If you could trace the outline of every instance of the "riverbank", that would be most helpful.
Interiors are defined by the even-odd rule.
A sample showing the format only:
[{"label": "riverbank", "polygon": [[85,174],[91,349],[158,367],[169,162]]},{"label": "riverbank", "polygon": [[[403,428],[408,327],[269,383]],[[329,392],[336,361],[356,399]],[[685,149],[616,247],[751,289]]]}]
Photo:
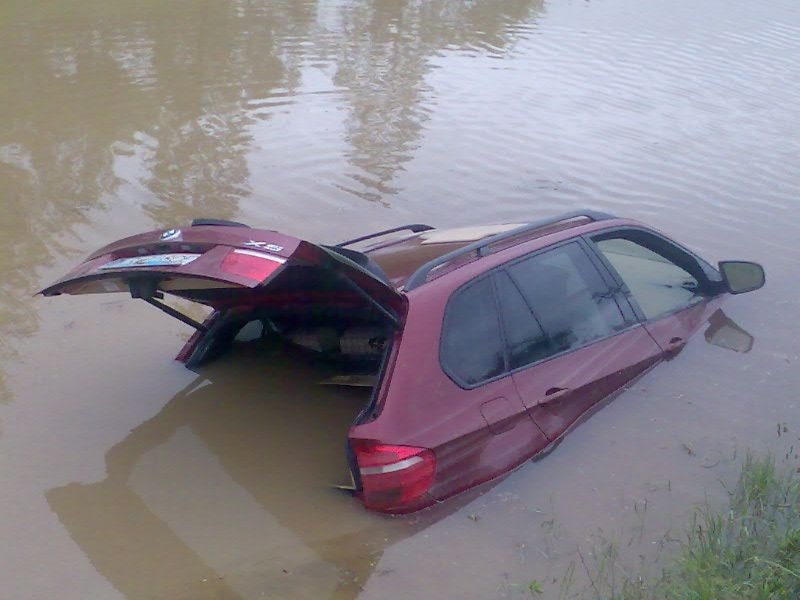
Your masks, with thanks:
[{"label": "riverbank", "polygon": [[615,564],[613,549],[609,548],[595,563],[594,569],[586,568],[590,574],[591,588],[588,592],[591,599],[636,600],[791,600],[800,597],[800,479],[797,467],[777,466],[773,457],[755,458],[748,454],[735,486],[729,490],[729,505],[721,509],[705,504],[696,511],[675,556],[667,564],[659,577],[652,579],[642,576],[620,575],[621,568]]}]

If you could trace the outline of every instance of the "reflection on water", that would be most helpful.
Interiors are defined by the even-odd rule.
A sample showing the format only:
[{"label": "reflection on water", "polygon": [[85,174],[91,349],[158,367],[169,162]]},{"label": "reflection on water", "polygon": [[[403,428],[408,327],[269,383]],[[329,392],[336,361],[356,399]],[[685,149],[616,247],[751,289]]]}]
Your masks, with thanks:
[{"label": "reflection on water", "polygon": [[312,368],[282,346],[253,347],[252,342],[209,368],[170,401],[160,413],[135,429],[106,455],[107,478],[95,484],[74,483],[47,492],[48,502],[68,531],[98,570],[129,598],[282,597],[352,597],[364,582],[385,547],[445,514],[441,510],[404,518],[388,518],[366,512],[356,500],[332,485],[348,481],[344,448],[347,428],[368,399],[368,390],[317,384],[330,375],[331,368]]},{"label": "reflection on water", "polygon": [[436,0],[425,2],[379,2],[361,0],[344,5],[341,11],[343,36],[334,37],[333,59],[336,67],[333,83],[343,89],[350,108],[346,126],[345,138],[353,148],[345,153],[349,161],[357,168],[351,176],[354,182],[342,188],[366,199],[386,202],[400,190],[392,183],[396,174],[412,157],[419,144],[423,128],[435,103],[435,93],[424,78],[432,67],[430,60],[446,49],[480,49],[500,56],[516,36],[509,26],[516,22],[528,22],[541,7],[541,0],[506,0],[499,2],[466,3],[452,0]]},{"label": "reflection on water", "polygon": [[704,334],[704,337],[707,342],[713,345],[741,353],[747,353],[751,351],[755,341],[753,336],[727,316],[721,309],[713,313],[709,319],[709,325]]},{"label": "reflection on water", "polygon": [[[85,219],[90,208],[115,209],[120,202],[139,204],[157,225],[190,219],[199,214],[235,216],[240,198],[249,193],[247,178],[248,125],[252,120],[245,107],[248,96],[267,97],[275,86],[291,87],[299,80],[297,58],[278,55],[282,37],[307,31],[313,15],[312,7],[294,2],[272,3],[269,12],[242,2],[212,2],[184,3],[89,2],[45,7],[42,3],[6,2],[0,33],[0,175],[3,179],[5,216],[0,225],[8,250],[0,258],[0,267],[7,275],[0,284],[0,325],[4,334],[28,335],[36,328],[36,317],[23,299],[38,283],[34,268],[48,264],[52,257],[63,252],[59,238]],[[249,24],[243,31],[228,35],[243,23]]]},{"label": "reflection on water", "polygon": [[216,2],[208,0],[187,19],[184,10],[176,10],[172,19],[159,21],[151,43],[154,88],[148,92],[152,99],[152,111],[147,120],[147,128],[139,130],[148,137],[141,145],[145,148],[146,185],[153,199],[144,205],[147,212],[158,225],[189,221],[198,215],[219,215],[228,219],[237,213],[239,200],[250,193],[246,156],[250,148],[251,138],[247,128],[255,121],[248,108],[249,99],[269,97],[276,88],[291,91],[299,84],[301,56],[283,49],[287,36],[308,37],[314,19],[314,3],[288,0],[262,5],[243,2]]}]

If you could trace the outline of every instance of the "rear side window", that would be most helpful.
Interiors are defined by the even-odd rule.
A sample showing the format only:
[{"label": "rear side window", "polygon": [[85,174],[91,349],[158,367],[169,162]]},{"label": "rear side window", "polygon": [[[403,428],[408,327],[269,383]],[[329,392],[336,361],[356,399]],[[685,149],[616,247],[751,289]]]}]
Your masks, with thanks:
[{"label": "rear side window", "polygon": [[507,269],[509,273],[535,315],[539,325],[548,339],[547,351],[538,350],[532,358],[538,359],[582,346],[620,330],[626,326],[621,312],[616,302],[593,263],[578,243],[571,243],[537,255],[514,264]]},{"label": "rear side window", "polygon": [[441,349],[441,360],[445,370],[464,383],[473,385],[501,374],[505,371],[504,348],[500,333],[498,316],[491,277],[486,277],[456,292],[448,304],[443,330]]}]

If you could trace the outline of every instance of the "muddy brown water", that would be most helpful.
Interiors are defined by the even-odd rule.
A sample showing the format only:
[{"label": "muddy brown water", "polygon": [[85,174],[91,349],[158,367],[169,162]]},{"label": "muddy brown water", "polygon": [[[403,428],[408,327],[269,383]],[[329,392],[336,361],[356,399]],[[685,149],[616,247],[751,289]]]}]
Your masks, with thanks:
[{"label": "muddy brown water", "polygon": [[[0,5],[0,209],[0,598],[521,598],[534,578],[553,599],[572,562],[578,587],[587,583],[577,551],[590,563],[597,540],[614,539],[629,568],[667,552],[697,501],[725,499],[718,480],[730,480],[746,448],[784,455],[800,445],[798,327],[800,144],[800,8],[794,0],[679,2],[532,0],[485,1],[76,1],[8,0]],[[341,438],[358,396],[317,386],[312,373],[271,351],[243,352],[195,374],[170,360],[188,335],[185,326],[122,296],[44,299],[31,294],[90,251],[124,235],[201,216],[231,218],[327,242],[410,221],[452,226],[533,219],[584,205],[651,222],[711,259],[746,258],[763,262],[769,277],[765,290],[726,302],[726,315],[755,338],[751,351],[736,353],[696,340],[582,425],[555,452],[488,488],[417,515],[392,520],[368,513],[329,485],[340,465]]]}]

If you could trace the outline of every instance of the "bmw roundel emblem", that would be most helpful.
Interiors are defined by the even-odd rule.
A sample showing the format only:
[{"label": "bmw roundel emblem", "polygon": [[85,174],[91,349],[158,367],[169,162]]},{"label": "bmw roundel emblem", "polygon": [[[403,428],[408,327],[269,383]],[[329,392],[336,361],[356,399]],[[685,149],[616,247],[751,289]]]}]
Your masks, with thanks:
[{"label": "bmw roundel emblem", "polygon": [[160,237],[161,241],[166,241],[173,240],[180,237],[181,233],[180,229],[170,229],[163,232]]}]

